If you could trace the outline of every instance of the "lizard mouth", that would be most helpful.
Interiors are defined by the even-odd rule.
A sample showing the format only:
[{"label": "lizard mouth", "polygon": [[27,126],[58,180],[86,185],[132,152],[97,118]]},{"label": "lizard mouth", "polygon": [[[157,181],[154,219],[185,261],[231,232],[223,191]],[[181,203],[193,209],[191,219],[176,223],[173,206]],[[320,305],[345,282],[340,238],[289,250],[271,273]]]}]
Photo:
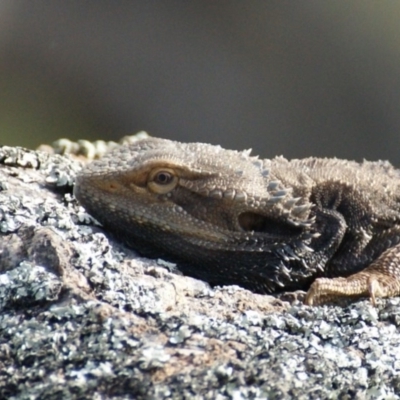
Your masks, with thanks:
[{"label": "lizard mouth", "polygon": [[302,228],[291,225],[289,222],[283,221],[279,221],[267,216],[262,215],[252,212],[248,211],[241,213],[238,217],[238,222],[240,226],[243,230],[248,232],[251,231],[285,237],[292,237],[297,236],[302,233]]}]

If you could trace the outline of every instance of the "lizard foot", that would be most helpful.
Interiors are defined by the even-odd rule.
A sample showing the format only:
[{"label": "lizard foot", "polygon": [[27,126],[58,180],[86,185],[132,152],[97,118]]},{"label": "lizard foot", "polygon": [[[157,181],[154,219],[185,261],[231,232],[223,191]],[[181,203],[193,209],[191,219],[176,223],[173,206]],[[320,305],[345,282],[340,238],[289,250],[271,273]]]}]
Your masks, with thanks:
[{"label": "lizard foot", "polygon": [[306,295],[305,304],[310,305],[317,305],[332,302],[338,302],[342,297],[349,298],[369,297],[375,307],[377,297],[391,297],[400,295],[400,245],[396,245],[386,251],[374,262],[369,266],[363,270],[346,278],[341,277],[337,278],[319,278],[314,281]]}]

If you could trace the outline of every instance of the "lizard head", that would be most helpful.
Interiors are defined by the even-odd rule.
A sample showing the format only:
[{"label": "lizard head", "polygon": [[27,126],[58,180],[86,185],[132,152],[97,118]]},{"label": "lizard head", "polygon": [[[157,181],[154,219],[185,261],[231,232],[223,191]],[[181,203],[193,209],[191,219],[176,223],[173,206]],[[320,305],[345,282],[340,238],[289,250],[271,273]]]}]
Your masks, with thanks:
[{"label": "lizard head", "polygon": [[255,233],[264,237],[265,242],[301,235],[310,225],[310,205],[304,196],[300,196],[296,187],[287,187],[274,175],[273,164],[270,160],[263,161],[250,155],[250,151],[240,152],[202,143],[181,143],[162,139],[148,138],[126,146],[121,146],[86,167],[77,178],[75,194],[83,206],[103,224],[113,226],[117,224],[129,226],[133,231],[135,226],[150,227],[154,232],[161,231],[203,242],[209,246],[221,246],[246,232],[251,236]]}]

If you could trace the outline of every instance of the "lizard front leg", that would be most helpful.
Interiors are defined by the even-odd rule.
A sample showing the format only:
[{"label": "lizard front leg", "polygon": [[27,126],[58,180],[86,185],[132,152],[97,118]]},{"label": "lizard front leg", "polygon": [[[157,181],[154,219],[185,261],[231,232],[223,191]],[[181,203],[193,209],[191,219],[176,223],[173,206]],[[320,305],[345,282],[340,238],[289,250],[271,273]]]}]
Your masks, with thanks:
[{"label": "lizard front leg", "polygon": [[377,297],[391,297],[400,295],[400,243],[384,252],[371,264],[363,270],[348,277],[331,278],[319,278],[314,281],[306,295],[305,304],[310,305],[316,305],[334,301],[344,297],[369,297],[375,307]]}]

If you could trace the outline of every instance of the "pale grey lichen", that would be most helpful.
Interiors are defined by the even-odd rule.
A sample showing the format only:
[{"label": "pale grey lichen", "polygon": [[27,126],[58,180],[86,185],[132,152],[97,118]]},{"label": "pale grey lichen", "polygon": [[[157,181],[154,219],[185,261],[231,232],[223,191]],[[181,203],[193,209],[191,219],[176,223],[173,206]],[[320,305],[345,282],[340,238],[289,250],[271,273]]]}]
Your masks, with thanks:
[{"label": "pale grey lichen", "polygon": [[45,301],[51,301],[57,298],[63,284],[58,277],[41,266],[35,265],[26,261],[22,261],[19,266],[3,274],[0,274],[0,310],[13,303],[31,303],[32,305],[36,302]]}]

